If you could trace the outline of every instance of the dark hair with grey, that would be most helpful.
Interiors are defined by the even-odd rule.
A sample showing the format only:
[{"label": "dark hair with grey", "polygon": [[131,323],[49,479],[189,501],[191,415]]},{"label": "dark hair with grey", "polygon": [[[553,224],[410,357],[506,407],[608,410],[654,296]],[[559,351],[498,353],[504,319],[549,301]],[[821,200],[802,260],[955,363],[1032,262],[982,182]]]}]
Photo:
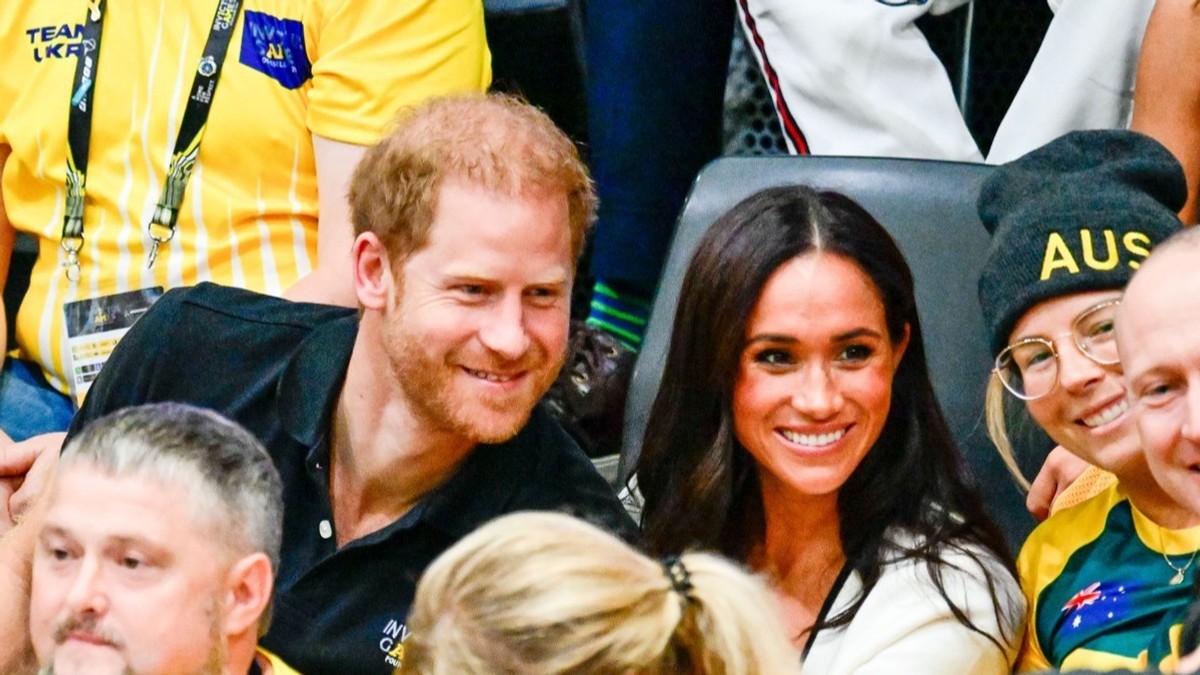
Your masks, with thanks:
[{"label": "dark hair with grey", "polygon": [[[213,534],[229,552],[239,556],[263,551],[269,558],[273,569],[278,570],[282,532],[282,489],[278,472],[262,444],[245,429],[214,412],[181,403],[157,403],[122,409],[90,422],[66,444],[59,462],[60,471],[70,465],[84,463],[114,476],[142,475],[185,487],[195,519],[213,524]],[[265,614],[259,628],[264,630],[268,620]]]}]

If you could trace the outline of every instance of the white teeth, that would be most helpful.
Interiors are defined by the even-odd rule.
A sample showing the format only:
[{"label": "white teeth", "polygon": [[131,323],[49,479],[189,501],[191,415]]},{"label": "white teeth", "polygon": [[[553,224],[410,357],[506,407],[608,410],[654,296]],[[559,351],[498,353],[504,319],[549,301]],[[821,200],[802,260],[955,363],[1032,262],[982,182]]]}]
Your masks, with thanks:
[{"label": "white teeth", "polygon": [[1128,400],[1122,399],[1113,405],[1093,415],[1083,418],[1083,423],[1090,428],[1094,428],[1112,421],[1124,413],[1128,408]]},{"label": "white teeth", "polygon": [[471,369],[463,367],[467,373],[475,377],[491,382],[498,383],[511,381],[514,377],[510,376],[499,375]]},{"label": "white teeth", "polygon": [[803,434],[781,429],[781,434],[789,441],[795,444],[813,447],[820,447],[829,445],[841,439],[846,434],[846,429],[841,429],[834,432],[823,434]]}]

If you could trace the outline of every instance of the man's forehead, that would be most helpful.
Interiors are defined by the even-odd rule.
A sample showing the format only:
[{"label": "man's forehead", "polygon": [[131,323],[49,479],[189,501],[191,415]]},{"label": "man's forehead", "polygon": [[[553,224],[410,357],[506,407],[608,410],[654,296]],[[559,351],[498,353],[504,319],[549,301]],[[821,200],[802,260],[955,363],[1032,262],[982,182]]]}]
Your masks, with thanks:
[{"label": "man's forehead", "polygon": [[1141,371],[1168,360],[1177,360],[1181,356],[1200,362],[1200,335],[1193,334],[1194,327],[1200,322],[1200,275],[1196,274],[1194,267],[1200,260],[1186,251],[1167,250],[1158,258],[1152,258],[1134,278],[1124,296],[1117,320],[1117,338],[1127,370]]},{"label": "man's forehead", "polygon": [[87,461],[74,461],[60,467],[49,499],[46,523],[62,528],[101,531],[149,534],[156,532],[179,532],[191,522],[188,511],[189,502],[186,490],[175,482],[141,472],[127,475],[118,475]]}]

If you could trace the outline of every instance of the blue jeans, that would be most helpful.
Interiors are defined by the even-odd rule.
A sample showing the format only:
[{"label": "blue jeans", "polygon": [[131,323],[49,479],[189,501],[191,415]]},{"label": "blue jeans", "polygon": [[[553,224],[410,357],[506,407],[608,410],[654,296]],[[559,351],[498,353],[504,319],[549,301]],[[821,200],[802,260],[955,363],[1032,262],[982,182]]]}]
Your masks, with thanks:
[{"label": "blue jeans", "polygon": [[71,399],[52,388],[34,363],[6,357],[0,377],[0,428],[15,441],[22,441],[39,434],[66,430],[75,411]]},{"label": "blue jeans", "polygon": [[588,113],[590,161],[600,200],[591,261],[591,275],[650,298],[654,293],[684,199],[700,167],[720,154],[723,104],[734,24],[734,3],[729,0],[605,0],[588,3],[586,18]]}]

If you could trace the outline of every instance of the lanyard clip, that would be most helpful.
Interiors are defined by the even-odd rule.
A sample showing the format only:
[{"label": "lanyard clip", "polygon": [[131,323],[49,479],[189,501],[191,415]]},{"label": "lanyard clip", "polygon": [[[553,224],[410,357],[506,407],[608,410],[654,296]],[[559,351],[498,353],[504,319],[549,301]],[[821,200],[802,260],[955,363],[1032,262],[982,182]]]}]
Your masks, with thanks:
[{"label": "lanyard clip", "polygon": [[152,269],[157,257],[159,245],[171,241],[175,233],[175,228],[169,225],[159,222],[153,219],[146,228],[152,241],[149,249],[147,260],[147,269]]},{"label": "lanyard clip", "polygon": [[83,236],[68,236],[61,239],[60,246],[66,255],[66,259],[62,264],[66,274],[67,279],[72,283],[78,282],[80,275],[80,266],[78,253],[81,249],[83,244]]}]

